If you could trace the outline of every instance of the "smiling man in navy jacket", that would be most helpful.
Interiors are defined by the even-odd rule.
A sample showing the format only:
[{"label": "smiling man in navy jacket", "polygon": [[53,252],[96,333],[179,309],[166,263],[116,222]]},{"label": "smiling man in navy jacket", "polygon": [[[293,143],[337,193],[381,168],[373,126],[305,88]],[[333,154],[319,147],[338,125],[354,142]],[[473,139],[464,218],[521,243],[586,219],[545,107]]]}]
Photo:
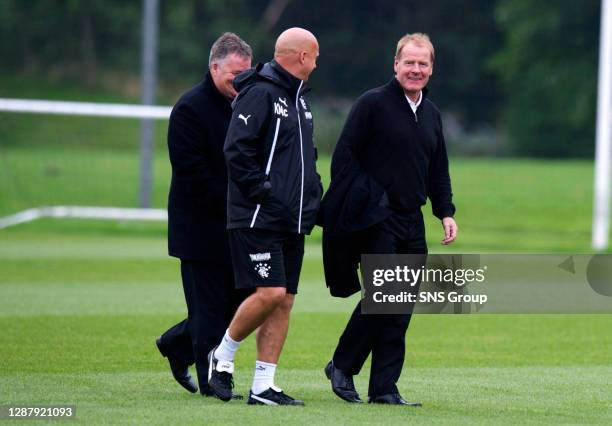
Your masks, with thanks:
[{"label": "smiling man in navy jacket", "polygon": [[237,94],[232,84],[235,76],[251,67],[252,48],[234,33],[224,33],[212,45],[209,58],[209,69],[202,82],[183,94],[172,110],[168,130],[168,150],[173,171],[168,202],[168,244],[169,254],[180,259],[182,282],[188,310],[188,318],[172,327],[157,339],[156,343],[163,356],[167,357],[175,380],[190,392],[197,392],[197,387],[187,368],[195,362],[201,395],[213,396],[208,384],[207,354],[222,336],[239,303],[246,294],[235,291],[226,226],[227,174],[223,152],[223,145],[232,112],[231,102]]},{"label": "smiling man in navy jacket", "polygon": [[[331,186],[323,201],[324,255],[327,282],[334,294],[334,284],[340,287],[336,293],[346,295],[355,289],[356,274],[349,286],[351,291],[347,292],[348,274],[331,271],[339,265],[326,255],[326,234],[342,234],[344,248],[357,254],[351,259],[358,259],[359,254],[391,253],[408,254],[426,254],[427,250],[421,206],[430,198],[434,215],[441,220],[444,231],[443,245],[454,242],[457,235],[447,157],[440,114],[435,105],[428,99],[426,86],[433,71],[434,49],[427,35],[416,33],[404,36],[398,42],[394,64],[395,76],[387,84],[364,93],[355,103],[349,115],[333,156]],[[325,369],[335,394],[349,402],[362,402],[353,384],[353,376],[359,373],[368,356],[372,353],[372,360],[368,393],[370,403],[419,406],[421,403],[409,403],[401,397],[396,385],[401,373],[405,352],[405,335],[411,318],[411,314],[363,315],[360,302],[353,313],[340,339],[332,359]]]}]

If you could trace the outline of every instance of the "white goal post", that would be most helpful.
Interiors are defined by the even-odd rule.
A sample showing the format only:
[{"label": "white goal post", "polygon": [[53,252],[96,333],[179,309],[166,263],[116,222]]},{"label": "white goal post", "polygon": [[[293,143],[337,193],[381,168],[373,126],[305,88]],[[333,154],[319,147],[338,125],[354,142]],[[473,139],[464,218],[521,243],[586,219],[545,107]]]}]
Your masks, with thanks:
[{"label": "white goal post", "polygon": [[598,89],[595,166],[593,220],[592,231],[592,248],[596,250],[605,250],[609,245],[610,219],[610,189],[612,177],[611,169],[612,155],[612,30],[612,0],[602,0],[601,7],[601,22],[599,56]]},{"label": "white goal post", "polygon": [[139,118],[144,119],[168,119],[172,108],[165,106],[152,106],[132,104],[97,103],[62,101],[36,100],[20,99],[0,98],[0,111],[10,112],[27,113],[73,115],[107,117]]}]

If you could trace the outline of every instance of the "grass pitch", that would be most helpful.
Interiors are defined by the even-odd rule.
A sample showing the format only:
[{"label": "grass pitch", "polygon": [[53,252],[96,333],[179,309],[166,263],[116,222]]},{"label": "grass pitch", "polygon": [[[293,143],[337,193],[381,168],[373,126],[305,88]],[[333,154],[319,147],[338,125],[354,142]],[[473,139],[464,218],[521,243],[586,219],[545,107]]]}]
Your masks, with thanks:
[{"label": "grass pitch", "polygon": [[[523,315],[415,316],[408,332],[406,361],[399,387],[405,398],[423,401],[422,409],[348,405],[334,396],[322,371],[357,300],[332,299],[324,286],[320,250],[320,230],[311,235],[287,343],[277,371],[277,383],[291,395],[305,399],[307,407],[249,407],[243,402],[224,403],[184,392],[172,379],[166,362],[158,353],[153,339],[186,315],[177,261],[166,256],[165,224],[43,220],[0,231],[0,404],[74,404],[77,408],[76,422],[87,424],[289,424],[506,423],[586,423],[611,424],[612,315]],[[593,163],[452,159],[451,166],[460,234],[458,242],[447,249],[439,245],[443,230],[424,207],[430,251],[481,252],[589,252]],[[136,206],[138,164],[134,149],[92,149],[75,144],[50,148],[14,146],[0,147],[0,216],[31,207],[58,204]],[[248,394],[255,357],[253,338],[249,338],[237,357],[236,390]],[[170,169],[163,147],[156,152],[153,202],[156,207],[165,207]],[[362,397],[366,397],[368,366],[355,380]],[[329,158],[319,161],[324,180],[328,180]]]},{"label": "grass pitch", "polygon": [[[507,423],[584,423],[611,424],[612,366],[612,315],[421,315],[414,318],[407,336],[407,357],[399,387],[405,397],[422,401],[423,408],[351,406],[334,396],[322,370],[356,301],[331,298],[323,285],[319,244],[308,243],[303,275],[287,341],[277,374],[277,384],[290,394],[305,400],[307,407],[251,407],[240,401],[227,403],[187,393],[172,380],[167,364],[154,347],[154,338],[185,315],[178,262],[166,256],[165,239],[152,224],[120,230],[121,225],[92,222],[86,231],[81,224],[47,220],[0,232],[0,380],[0,404],[75,404],[77,424],[283,424]],[[236,391],[248,393],[255,357],[253,338],[249,338],[237,356]],[[357,388],[365,397],[369,366],[356,379]]]}]

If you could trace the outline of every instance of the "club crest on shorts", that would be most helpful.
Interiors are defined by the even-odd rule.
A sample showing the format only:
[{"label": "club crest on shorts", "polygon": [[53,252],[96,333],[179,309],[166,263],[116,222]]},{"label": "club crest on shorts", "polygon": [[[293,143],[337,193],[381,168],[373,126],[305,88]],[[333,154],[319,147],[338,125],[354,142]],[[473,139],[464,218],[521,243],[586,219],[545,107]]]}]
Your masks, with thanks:
[{"label": "club crest on shorts", "polygon": [[271,268],[272,267],[265,263],[260,262],[256,264],[254,269],[255,269],[258,274],[263,278],[268,278],[269,276],[269,272]]}]

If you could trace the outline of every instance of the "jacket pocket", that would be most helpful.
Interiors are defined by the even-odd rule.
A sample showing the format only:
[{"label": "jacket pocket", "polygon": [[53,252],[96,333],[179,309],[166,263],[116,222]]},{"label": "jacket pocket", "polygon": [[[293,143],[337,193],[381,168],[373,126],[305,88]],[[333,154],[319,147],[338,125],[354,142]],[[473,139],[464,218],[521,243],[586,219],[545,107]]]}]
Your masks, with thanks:
[{"label": "jacket pocket", "polygon": [[280,173],[272,171],[268,177],[268,181],[270,185],[270,188],[265,199],[262,204],[268,212],[279,218],[284,218],[288,219],[290,216],[291,207],[289,202],[286,198],[287,190],[286,183]]}]

